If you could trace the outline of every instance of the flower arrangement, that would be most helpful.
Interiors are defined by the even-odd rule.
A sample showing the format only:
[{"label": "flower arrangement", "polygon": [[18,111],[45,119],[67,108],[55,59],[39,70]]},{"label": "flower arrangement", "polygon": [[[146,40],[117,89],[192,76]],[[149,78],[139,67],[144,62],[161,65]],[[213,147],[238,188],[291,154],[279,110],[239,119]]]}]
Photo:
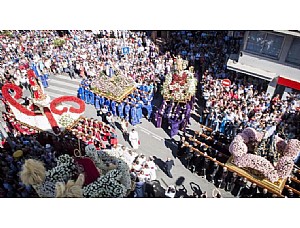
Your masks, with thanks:
[{"label": "flower arrangement", "polygon": [[285,156],[288,156],[293,158],[297,157],[298,154],[300,150],[300,141],[296,139],[290,139],[287,143],[285,148],[284,151]]},{"label": "flower arrangement", "polygon": [[74,119],[69,115],[71,114],[63,114],[60,119],[59,122],[60,125],[64,127],[66,127],[70,125],[74,122]]},{"label": "flower arrangement", "polygon": [[121,171],[116,169],[110,171],[105,175],[101,176],[94,182],[83,188],[83,196],[89,198],[94,198],[98,197],[103,198],[115,198],[124,197],[126,193],[126,189],[124,185],[123,185],[117,181],[121,176]]},{"label": "flower arrangement", "polygon": [[263,174],[265,178],[266,178],[272,182],[276,182],[280,178],[287,178],[290,174],[292,170],[294,165],[293,161],[298,154],[300,150],[300,141],[296,139],[290,139],[287,143],[279,137],[275,137],[276,150],[282,155],[275,166],[270,163],[266,158],[252,154],[248,154],[247,143],[251,143],[260,142],[263,137],[263,133],[259,132],[252,128],[245,128],[243,132],[237,135],[233,140],[230,145],[229,150],[233,157],[233,163],[239,167],[251,168],[257,170]]},{"label": "flower arrangement", "polygon": [[[22,181],[30,180],[29,184],[32,185],[40,197],[57,197],[57,183],[63,185],[71,180],[77,176],[79,171],[75,161],[73,158],[66,154],[59,156],[56,162],[56,166],[51,169],[46,171],[44,168],[38,174],[35,170],[40,169],[36,164],[37,162],[32,163],[32,166],[26,165],[23,166],[21,176],[27,178],[23,178]],[[106,174],[103,174],[99,177],[93,182],[85,186],[77,186],[82,194],[77,197],[99,198],[104,197],[117,198],[124,197],[130,187],[126,187],[122,184],[123,172],[122,168],[117,168],[107,172]],[[64,193],[65,196],[69,195],[73,198],[72,193]],[[63,189],[67,190],[67,186]],[[130,181],[130,176],[128,177],[129,181]]]},{"label": "flower arrangement", "polygon": [[91,85],[91,91],[92,91],[96,94],[98,94],[105,97],[113,100],[120,101],[125,98],[128,94],[130,94],[135,87],[135,83],[133,79],[130,77],[126,77],[122,75],[116,75],[112,77],[109,77],[105,75],[100,75],[102,76],[95,77],[92,81],[90,85]]},{"label": "flower arrangement", "polygon": [[284,156],[279,159],[275,169],[277,170],[279,178],[285,178],[289,177],[289,176],[292,171],[294,166],[294,162],[292,157]]},{"label": "flower arrangement", "polygon": [[169,73],[165,76],[165,82],[163,83],[162,90],[161,92],[165,100],[169,100],[173,99],[175,101],[184,102],[189,101],[191,97],[195,95],[196,91],[197,80],[194,78],[194,74],[188,70],[184,70],[179,72]]}]

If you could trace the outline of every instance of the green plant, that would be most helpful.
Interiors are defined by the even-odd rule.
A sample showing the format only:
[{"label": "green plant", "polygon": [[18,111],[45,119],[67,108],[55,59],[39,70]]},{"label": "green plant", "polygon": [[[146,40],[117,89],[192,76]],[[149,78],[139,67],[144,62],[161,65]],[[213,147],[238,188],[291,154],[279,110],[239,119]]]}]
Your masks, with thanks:
[{"label": "green plant", "polygon": [[65,44],[65,40],[61,39],[57,39],[53,41],[54,46],[61,47]]}]

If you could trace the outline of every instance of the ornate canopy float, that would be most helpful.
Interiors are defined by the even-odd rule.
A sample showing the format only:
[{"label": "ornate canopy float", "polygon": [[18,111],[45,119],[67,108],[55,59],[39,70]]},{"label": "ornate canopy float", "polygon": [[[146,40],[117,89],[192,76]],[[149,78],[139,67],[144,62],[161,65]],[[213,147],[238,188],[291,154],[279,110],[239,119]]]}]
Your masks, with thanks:
[{"label": "ornate canopy float", "polygon": [[168,101],[172,100],[175,102],[181,102],[185,103],[191,100],[191,98],[195,95],[196,91],[197,81],[195,77],[194,76],[193,68],[191,66],[189,70],[176,71],[168,73],[165,77],[165,81],[163,84],[162,89],[162,93],[164,100]]},{"label": "ornate canopy float", "polygon": [[241,175],[246,177],[250,180],[258,181],[263,186],[274,191],[274,193],[281,193],[287,178],[290,176],[294,165],[294,160],[300,152],[300,141],[296,139],[290,139],[286,141],[276,135],[269,136],[265,133],[259,132],[252,128],[246,128],[234,138],[230,145],[229,150],[232,155],[226,165]]},{"label": "ornate canopy float", "polygon": [[[26,125],[39,129],[43,131],[48,131],[54,134],[59,134],[66,128],[71,125],[84,113],[85,109],[85,103],[77,97],[71,96],[65,96],[59,97],[51,101],[49,96],[43,92],[43,87],[39,83],[33,70],[28,70],[27,73],[32,94],[32,104],[27,107],[21,104],[20,99],[22,99],[23,94],[22,89],[18,86],[14,84],[10,83],[6,83],[2,88],[2,94],[5,100],[11,109],[17,120]],[[76,105],[75,107],[71,106],[75,103]]]},{"label": "ornate canopy float", "polygon": [[130,77],[126,77],[116,72],[116,75],[110,77],[104,74],[99,75],[93,79],[90,85],[91,87],[91,91],[93,92],[97,95],[102,96],[110,100],[113,100],[117,102],[122,102],[131,92],[136,89],[134,80]]}]

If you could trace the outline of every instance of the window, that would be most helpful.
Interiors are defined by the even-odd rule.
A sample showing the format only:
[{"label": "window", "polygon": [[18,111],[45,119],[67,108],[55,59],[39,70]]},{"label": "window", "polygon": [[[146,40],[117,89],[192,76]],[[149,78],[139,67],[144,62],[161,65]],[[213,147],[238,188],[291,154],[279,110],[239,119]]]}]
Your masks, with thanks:
[{"label": "window", "polygon": [[281,50],[282,45],[284,38],[283,36],[276,35],[274,34],[261,31],[250,31],[247,40],[246,50],[247,50],[254,53],[268,56],[274,58],[278,58]]},{"label": "window", "polygon": [[288,53],[286,60],[286,62],[291,63],[296,65],[300,65],[300,39],[298,38],[294,38],[294,39]]}]

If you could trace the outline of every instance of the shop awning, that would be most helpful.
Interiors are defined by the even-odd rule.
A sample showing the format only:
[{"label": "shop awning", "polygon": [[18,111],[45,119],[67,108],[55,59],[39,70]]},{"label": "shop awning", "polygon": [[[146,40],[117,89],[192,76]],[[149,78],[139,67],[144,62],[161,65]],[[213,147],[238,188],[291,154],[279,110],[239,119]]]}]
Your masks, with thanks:
[{"label": "shop awning", "polygon": [[300,78],[299,76],[299,81],[294,80],[289,78],[285,76],[280,76],[279,75],[277,84],[288,87],[293,89],[298,90],[300,91]]},{"label": "shop awning", "polygon": [[276,73],[267,71],[257,68],[248,65],[242,64],[240,63],[231,59],[229,59],[227,63],[227,69],[242,73],[259,78],[269,81],[272,81],[277,75]]}]

